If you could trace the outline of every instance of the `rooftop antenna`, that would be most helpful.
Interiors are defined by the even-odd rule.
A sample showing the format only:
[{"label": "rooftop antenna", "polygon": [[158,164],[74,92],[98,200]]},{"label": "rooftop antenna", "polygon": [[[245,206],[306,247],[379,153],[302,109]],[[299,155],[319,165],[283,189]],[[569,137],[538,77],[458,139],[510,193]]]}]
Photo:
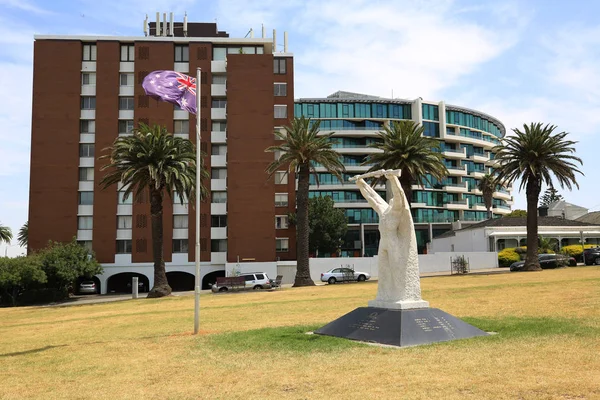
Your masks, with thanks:
[{"label": "rooftop antenna", "polygon": [[264,39],[266,35],[266,30],[263,23],[262,25],[261,23],[262,31],[262,38]]},{"label": "rooftop antenna", "polygon": [[162,32],[162,36],[165,37],[167,36],[167,14],[165,11],[163,14],[163,21]]},{"label": "rooftop antenna", "polygon": [[143,28],[144,36],[148,36],[148,15],[146,14],[143,24]]},{"label": "rooftop antenna", "polygon": [[160,34],[160,13],[158,12],[156,12],[156,19],[155,32],[155,36],[159,36]]},{"label": "rooftop antenna", "polygon": [[186,11],[184,15],[183,26],[183,33],[184,37],[187,37],[187,30],[188,32],[187,25],[188,21],[187,20],[187,13]]},{"label": "rooftop antenna", "polygon": [[250,29],[246,35],[245,36],[246,39],[249,35],[251,39],[253,36],[253,30],[251,27]]},{"label": "rooftop antenna", "polygon": [[169,32],[169,36],[173,37],[174,35],[174,13],[172,12],[170,12],[170,17]]}]

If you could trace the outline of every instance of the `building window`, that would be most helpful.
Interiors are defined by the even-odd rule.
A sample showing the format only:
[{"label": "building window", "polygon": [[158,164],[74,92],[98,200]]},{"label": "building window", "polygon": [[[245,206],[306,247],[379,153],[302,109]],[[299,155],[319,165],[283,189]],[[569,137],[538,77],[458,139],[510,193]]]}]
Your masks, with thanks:
[{"label": "building window", "polygon": [[80,120],[80,133],[89,133],[93,134],[95,131],[95,121],[93,120]]},{"label": "building window", "polygon": [[276,238],[276,252],[288,252],[289,250],[289,239],[287,238]]},{"label": "building window", "polygon": [[84,143],[79,145],[80,150],[79,153],[80,157],[84,157],[86,158],[90,157],[94,157],[95,149],[95,145],[93,144]]},{"label": "building window", "polygon": [[94,168],[92,167],[80,167],[79,170],[79,181],[93,181],[94,179]]},{"label": "building window", "polygon": [[134,97],[120,97],[119,100],[119,110],[134,110]]},{"label": "building window", "polygon": [[78,230],[91,230],[93,227],[93,217],[89,216],[81,216],[77,218],[78,224]]},{"label": "building window", "polygon": [[227,177],[227,169],[225,168],[212,168],[211,171],[211,179],[226,179]]},{"label": "building window", "polygon": [[288,216],[286,215],[278,215],[280,216],[275,216],[275,228],[278,229],[286,229],[289,227],[289,223]]},{"label": "building window", "polygon": [[172,243],[173,245],[173,253],[188,253],[188,239],[173,239]]},{"label": "building window", "polygon": [[188,216],[187,214],[185,215],[174,215],[173,218],[173,228],[176,229],[187,229],[188,227]]},{"label": "building window", "polygon": [[96,61],[97,52],[96,45],[94,44],[84,44],[83,47],[83,61]]},{"label": "building window", "polygon": [[274,74],[286,74],[286,59],[278,58],[274,58]]},{"label": "building window", "polygon": [[96,99],[95,96],[82,96],[81,99],[81,110],[95,110],[96,103]]},{"label": "building window", "polygon": [[78,204],[81,205],[93,205],[93,191],[80,191],[82,192],[78,192]]},{"label": "building window", "polygon": [[227,77],[224,75],[212,75],[212,84],[226,84],[227,80]]},{"label": "building window", "polygon": [[117,192],[118,196],[118,205],[131,205],[133,202],[133,194],[130,193],[129,196],[125,197],[125,191],[119,191]]},{"label": "building window", "polygon": [[120,61],[125,62],[130,62],[134,61],[135,50],[135,46],[134,45],[126,44],[122,44],[120,50],[121,48],[121,52]]},{"label": "building window", "polygon": [[96,74],[94,73],[82,73],[82,85],[95,85],[96,83]]},{"label": "building window", "polygon": [[215,215],[211,216],[211,227],[219,227],[224,228],[222,227],[227,227],[227,215]]},{"label": "building window", "polygon": [[175,62],[189,62],[189,46],[187,45],[175,45]]},{"label": "building window", "polygon": [[117,240],[116,243],[116,254],[131,254],[132,250],[132,240]]},{"label": "building window", "polygon": [[278,207],[287,207],[288,205],[288,193],[276,193],[275,196],[275,206]]},{"label": "building window", "polygon": [[224,47],[214,47],[213,50],[213,60],[216,61],[222,61],[226,60],[227,49]]},{"label": "building window", "polygon": [[172,194],[174,204],[180,204],[178,205],[184,204],[188,204],[188,200],[186,196],[182,196],[178,193],[174,191]]},{"label": "building window", "polygon": [[189,120],[175,120],[174,123],[174,133],[177,134],[185,134],[189,135]]},{"label": "building window", "polygon": [[132,73],[121,73],[120,76],[120,86],[134,86],[134,74]]},{"label": "building window", "polygon": [[132,229],[132,216],[117,216],[117,229]]},{"label": "building window", "polygon": [[424,131],[423,135],[425,136],[432,137],[440,137],[439,123],[431,122],[424,121],[423,123]]},{"label": "building window", "polygon": [[287,96],[287,84],[285,83],[275,83],[274,86],[274,96]]},{"label": "building window", "polygon": [[212,240],[211,241],[211,252],[226,252],[227,250],[227,240],[225,239],[214,239]]},{"label": "building window", "polygon": [[211,104],[212,108],[226,108],[227,104],[227,101],[224,99],[213,99]]},{"label": "building window", "polygon": [[288,182],[288,175],[287,171],[276,171],[274,175],[275,179],[275,184],[287,184]]},{"label": "building window", "polygon": [[221,145],[215,144],[211,146],[211,155],[222,155],[222,156],[227,154],[227,146],[225,145]]},{"label": "building window", "polygon": [[439,119],[439,109],[437,105],[423,104],[422,107],[423,115],[423,119],[427,120],[431,120],[438,121]]},{"label": "building window", "polygon": [[225,132],[227,128],[227,123],[225,122],[212,122],[212,125],[211,130],[214,132]]},{"label": "building window", "polygon": [[274,108],[274,118],[287,118],[287,105],[275,105]]},{"label": "building window", "polygon": [[77,241],[77,244],[88,250],[90,253],[92,250],[92,241]]},{"label": "building window", "polygon": [[129,134],[134,128],[134,121],[132,120],[119,120],[118,125],[119,133],[120,135],[125,134]]},{"label": "building window", "polygon": [[212,192],[211,197],[211,202],[214,203],[226,203],[227,201],[227,192]]}]

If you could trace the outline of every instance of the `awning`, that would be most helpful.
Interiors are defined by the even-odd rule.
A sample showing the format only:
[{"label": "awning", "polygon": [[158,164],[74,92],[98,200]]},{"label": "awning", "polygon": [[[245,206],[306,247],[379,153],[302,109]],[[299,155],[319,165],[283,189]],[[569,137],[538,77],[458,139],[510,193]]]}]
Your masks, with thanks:
[{"label": "awning", "polygon": [[[552,235],[550,236],[573,237],[578,238],[581,236],[581,232],[565,231],[538,231],[538,235],[542,237]],[[502,237],[511,236],[526,236],[528,232],[524,231],[514,231],[510,232],[491,232],[488,236]],[[585,236],[596,236],[600,237],[600,231],[585,231],[584,229],[583,234]]]}]

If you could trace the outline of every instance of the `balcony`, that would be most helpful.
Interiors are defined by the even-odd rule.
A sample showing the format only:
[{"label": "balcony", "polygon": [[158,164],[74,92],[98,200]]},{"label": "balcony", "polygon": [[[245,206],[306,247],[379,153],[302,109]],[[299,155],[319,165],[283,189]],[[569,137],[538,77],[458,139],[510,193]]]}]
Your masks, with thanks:
[{"label": "balcony", "polygon": [[77,215],[80,216],[92,216],[93,214],[93,205],[78,205],[78,210]]},{"label": "balcony", "polygon": [[211,264],[225,264],[227,259],[227,252],[211,252]]},{"label": "balcony", "polygon": [[81,119],[90,120],[95,119],[95,110],[85,109],[84,109],[80,111],[80,117]]},{"label": "balcony", "polygon": [[211,108],[211,119],[214,120],[226,120],[227,117],[226,108]]},{"label": "balcony", "polygon": [[474,170],[471,172],[471,176],[475,177],[476,178],[482,178],[484,177],[486,173],[482,171]]},{"label": "balcony", "polygon": [[463,159],[467,158],[466,151],[467,150],[463,148],[462,150],[444,150],[442,153],[445,158],[454,159]]},{"label": "balcony", "polygon": [[211,239],[226,239],[227,237],[227,228],[225,227],[211,227]]},{"label": "balcony", "polygon": [[94,189],[94,181],[79,181],[78,188],[79,191],[93,191]]},{"label": "balcony", "polygon": [[227,180],[225,179],[211,179],[211,190],[216,191],[223,191],[227,190]]},{"label": "balcony", "polygon": [[81,70],[84,72],[95,72],[96,70],[96,62],[94,61],[83,61]]},{"label": "balcony", "polygon": [[94,143],[95,141],[95,134],[93,133],[81,133],[80,136],[80,143]]},{"label": "balcony", "polygon": [[212,131],[211,134],[211,143],[219,144],[221,143],[225,144],[227,140],[226,137],[226,132],[224,131]]},{"label": "balcony", "polygon": [[188,214],[188,204],[186,204],[184,203],[183,205],[179,203],[174,203],[173,206],[173,214],[176,215],[184,215]]},{"label": "balcony", "polygon": [[214,215],[222,215],[227,214],[227,203],[211,203],[211,214]]},{"label": "balcony", "polygon": [[81,88],[81,95],[84,96],[95,96],[96,94],[96,85],[82,85]]},{"label": "balcony", "polygon": [[189,63],[187,62],[174,62],[174,71],[187,74],[189,73]]},{"label": "balcony", "polygon": [[119,110],[118,119],[133,120],[134,118],[134,110]]},{"label": "balcony", "polygon": [[88,241],[93,239],[92,234],[93,234],[93,230],[92,229],[89,229],[85,230],[77,230],[77,240],[82,241]]},{"label": "balcony", "polygon": [[184,110],[179,110],[175,109],[173,115],[173,119],[176,120],[189,120],[189,112]]},{"label": "balcony", "polygon": [[117,229],[117,233],[116,238],[118,240],[131,240],[132,238],[132,229]]},{"label": "balcony", "polygon": [[119,71],[122,72],[128,72],[133,73],[135,70],[135,63],[132,61],[128,62],[120,62]]},{"label": "balcony", "polygon": [[224,60],[220,60],[218,61],[211,61],[211,73],[225,73],[226,71],[226,61]]},{"label": "balcony", "polygon": [[457,167],[448,166],[447,167],[449,174],[449,175],[462,176],[466,176],[468,175],[467,166],[461,167],[455,166]]},{"label": "balcony", "polygon": [[512,197],[510,193],[503,191],[496,191],[493,193],[493,197],[500,199],[510,201],[508,200],[512,200]]},{"label": "balcony", "polygon": [[493,210],[494,213],[505,215],[510,213],[511,211],[510,207],[508,206],[494,206],[492,210]]},{"label": "balcony", "polygon": [[452,193],[468,193],[469,191],[468,186],[467,182],[460,184],[446,184],[443,188],[444,191]]},{"label": "balcony", "polygon": [[132,215],[132,207],[134,207],[130,204],[118,204],[117,207],[117,215]]},{"label": "balcony", "polygon": [[487,211],[487,209],[484,203],[476,203],[471,206],[471,210],[476,211]]},{"label": "balcony", "polygon": [[371,207],[366,200],[339,200],[334,203],[334,207],[337,208],[371,208]]},{"label": "balcony", "polygon": [[221,97],[226,96],[226,85],[224,84],[212,84],[211,87],[211,96],[219,96]]},{"label": "balcony", "polygon": [[211,155],[211,167],[226,167],[227,164],[226,159],[226,155]]},{"label": "balcony", "polygon": [[134,86],[119,86],[119,96],[134,96]]},{"label": "balcony", "polygon": [[469,208],[469,204],[467,199],[463,199],[463,200],[454,201],[446,203],[446,208],[450,210],[468,210]]},{"label": "balcony", "polygon": [[94,165],[94,157],[80,157],[79,160],[79,167],[93,167]]},{"label": "balcony", "polygon": [[489,160],[489,154],[473,154],[471,157],[472,160],[476,162],[488,162]]}]

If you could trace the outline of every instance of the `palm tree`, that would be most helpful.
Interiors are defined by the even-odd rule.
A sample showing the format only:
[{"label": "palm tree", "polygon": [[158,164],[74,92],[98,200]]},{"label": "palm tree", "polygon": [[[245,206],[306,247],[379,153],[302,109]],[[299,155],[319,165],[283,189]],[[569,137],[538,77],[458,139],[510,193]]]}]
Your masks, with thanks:
[{"label": "palm tree", "polygon": [[27,247],[28,245],[28,220],[20,229],[17,238],[19,245],[23,247]]},{"label": "palm tree", "polygon": [[0,224],[0,243],[5,241],[9,245],[13,237],[12,231],[9,226],[5,226]]},{"label": "palm tree", "polygon": [[482,193],[484,201],[487,211],[488,215],[488,219],[491,219],[493,216],[491,209],[493,204],[493,194],[495,190],[497,184],[496,179],[493,175],[489,174],[485,174],[480,180],[478,184],[478,188]]},{"label": "palm tree", "polygon": [[[132,130],[133,136],[118,137],[110,148],[104,149],[111,152],[100,159],[110,159],[109,163],[100,169],[107,172],[100,182],[104,189],[120,182],[126,187],[124,196],[127,197],[134,192],[137,197],[147,190],[150,194],[154,269],[154,286],[147,297],[161,297],[171,294],[171,289],[167,280],[163,255],[163,197],[165,193],[171,198],[174,191],[182,198],[193,199],[196,194],[196,174],[195,147],[189,139],[178,138],[167,132],[166,128],[157,125],[151,126],[141,123],[138,128]],[[202,178],[208,178],[206,170],[202,168]],[[201,187],[201,196],[206,197],[206,189]]]},{"label": "palm tree", "polygon": [[285,168],[289,171],[294,171],[298,174],[297,207],[296,225],[297,229],[297,269],[294,287],[315,285],[310,276],[309,263],[309,230],[308,207],[309,183],[310,172],[316,174],[314,163],[318,163],[341,180],[341,173],[345,170],[338,153],[332,149],[330,138],[333,134],[319,135],[319,129],[320,121],[311,121],[303,117],[292,119],[291,126],[285,126],[285,133],[276,130],[275,135],[283,142],[279,145],[269,147],[264,151],[273,152],[281,152],[281,156],[267,167],[266,172],[271,176],[278,170]]},{"label": "palm tree", "polygon": [[578,188],[575,173],[583,174],[577,167],[582,164],[581,158],[571,155],[576,152],[574,146],[577,142],[567,140],[567,132],[554,133],[556,127],[552,125],[539,123],[532,123],[528,125],[524,124],[524,130],[513,129],[515,136],[507,137],[504,144],[495,147],[492,151],[496,153],[496,159],[499,164],[496,168],[498,182],[511,182],[521,178],[520,191],[525,187],[527,202],[527,255],[523,270],[532,271],[541,270],[538,260],[538,223],[537,206],[542,184],[553,185],[552,174],[559,183],[562,188],[572,189],[573,184]]},{"label": "palm tree", "polygon": [[[399,180],[410,205],[412,201],[412,186],[415,182],[423,187],[426,182],[432,183],[427,174],[441,182],[449,172],[443,162],[443,157],[440,151],[440,141],[423,135],[425,128],[408,119],[407,121],[395,121],[389,126],[385,126],[383,131],[378,132],[379,142],[370,144],[369,147],[383,150],[383,152],[369,155],[363,164],[372,164],[368,171],[370,172],[382,169],[398,169],[402,170]],[[386,178],[380,177],[375,182],[385,182]]]}]

